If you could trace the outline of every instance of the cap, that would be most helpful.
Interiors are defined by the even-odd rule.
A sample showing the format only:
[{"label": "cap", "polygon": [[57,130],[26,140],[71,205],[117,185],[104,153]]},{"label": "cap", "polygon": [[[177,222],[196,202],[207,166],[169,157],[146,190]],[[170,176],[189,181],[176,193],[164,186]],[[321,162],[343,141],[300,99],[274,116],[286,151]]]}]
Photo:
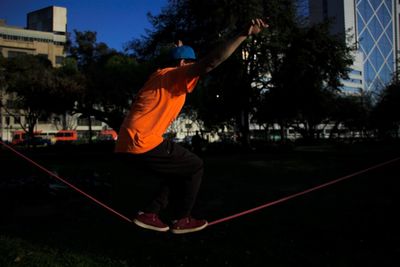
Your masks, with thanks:
[{"label": "cap", "polygon": [[196,56],[194,51],[192,47],[184,45],[185,46],[179,46],[172,49],[171,54],[172,59],[178,60],[181,59],[192,59],[192,60],[196,59]]}]

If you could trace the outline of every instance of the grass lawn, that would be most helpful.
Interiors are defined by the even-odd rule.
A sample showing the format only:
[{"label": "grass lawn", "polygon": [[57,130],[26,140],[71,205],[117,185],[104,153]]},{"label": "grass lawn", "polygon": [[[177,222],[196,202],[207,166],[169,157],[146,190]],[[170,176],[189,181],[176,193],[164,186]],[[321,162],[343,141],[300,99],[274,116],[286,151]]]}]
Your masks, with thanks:
[{"label": "grass lawn", "polygon": [[[78,194],[55,183],[52,178],[6,150],[0,150],[1,177],[0,186],[0,266],[400,266],[400,239],[399,220],[396,214],[400,201],[400,160],[313,192],[229,221],[213,225],[201,232],[185,235],[175,235],[168,233],[156,233],[140,229],[134,225],[124,221]],[[213,221],[302,191],[400,156],[399,145],[367,144],[357,144],[345,146],[306,146],[284,151],[277,148],[262,152],[242,153],[221,153],[204,155],[205,174],[194,215]],[[25,152],[32,158],[110,205],[128,217],[132,217],[148,198],[147,191],[154,189],[155,178],[112,159],[110,153],[76,150],[60,151],[51,149]]]}]

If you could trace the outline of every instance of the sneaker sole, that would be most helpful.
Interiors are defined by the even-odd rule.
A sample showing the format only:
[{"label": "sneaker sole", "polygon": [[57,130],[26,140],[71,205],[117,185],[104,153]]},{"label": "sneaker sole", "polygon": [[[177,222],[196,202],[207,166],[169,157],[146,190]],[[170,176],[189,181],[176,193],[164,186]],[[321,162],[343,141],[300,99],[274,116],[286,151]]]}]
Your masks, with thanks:
[{"label": "sneaker sole", "polygon": [[170,228],[168,226],[163,228],[158,227],[146,224],[141,222],[141,221],[135,219],[134,218],[133,223],[140,227],[150,230],[152,230],[160,232],[165,232],[169,230]]},{"label": "sneaker sole", "polygon": [[171,229],[171,232],[174,234],[181,234],[190,233],[202,230],[207,227],[208,223],[207,221],[205,224],[201,226],[196,228],[184,229]]}]

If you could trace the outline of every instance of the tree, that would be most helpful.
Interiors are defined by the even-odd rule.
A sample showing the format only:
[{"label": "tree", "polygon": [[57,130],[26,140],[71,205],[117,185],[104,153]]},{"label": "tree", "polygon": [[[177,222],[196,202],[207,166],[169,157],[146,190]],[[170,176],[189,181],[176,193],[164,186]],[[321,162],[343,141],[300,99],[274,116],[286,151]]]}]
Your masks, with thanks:
[{"label": "tree", "polygon": [[263,97],[259,107],[258,120],[264,122],[273,121],[280,124],[282,130],[289,124],[302,134],[305,139],[314,139],[318,133],[317,126],[327,119],[332,107],[328,105],[332,103],[336,93],[340,91],[341,79],[345,79],[349,70],[348,66],[352,64],[352,58],[350,54],[352,48],[347,46],[338,36],[334,36],[329,33],[329,23],[304,27],[296,27],[292,29],[290,41],[282,52],[276,65],[272,68],[270,86]]},{"label": "tree", "polygon": [[339,126],[342,125],[354,134],[356,132],[360,133],[360,137],[369,137],[372,129],[370,119],[371,119],[372,103],[370,94],[352,95],[343,95],[339,94],[332,100],[334,101],[331,105],[333,108],[329,116],[330,122],[334,124],[331,130],[330,138],[333,138],[335,133],[339,138],[340,136]]},{"label": "tree", "polygon": [[78,69],[76,60],[72,58],[65,58],[61,67],[53,69],[53,85],[50,89],[48,93],[51,100],[47,105],[48,111],[57,115],[61,116],[60,120],[62,129],[68,129],[72,126],[68,124],[68,116],[76,112],[75,109],[78,102],[82,97],[85,91],[85,87],[84,86],[86,81],[84,76],[82,74]]},{"label": "tree", "polygon": [[6,66],[6,90],[13,98],[13,105],[10,107],[5,107],[7,113],[15,118],[19,118],[21,116],[25,117],[25,123],[20,120],[20,125],[22,129],[27,132],[30,137],[33,137],[35,125],[40,117],[44,117],[49,116],[47,104],[52,103],[48,93],[53,84],[53,76],[51,63],[48,59],[41,56],[26,55],[8,59]]},{"label": "tree", "polygon": [[400,81],[394,79],[391,84],[386,87],[382,92],[375,107],[372,113],[372,120],[373,124],[378,130],[379,135],[382,137],[394,137],[399,138],[400,116],[400,110],[399,106],[400,100]]},{"label": "tree", "polygon": [[103,121],[109,125],[114,129],[118,131],[125,115],[130,106],[134,93],[138,91],[145,81],[145,77],[147,76],[147,68],[144,64],[140,64],[133,58],[122,54],[116,53],[105,56],[98,61],[96,66],[89,75],[92,85],[95,90],[89,92],[89,96],[96,101],[95,104],[90,112],[92,114],[98,119]]},{"label": "tree", "polygon": [[[264,1],[260,0],[242,1],[237,0],[227,1],[203,1],[188,0],[184,1],[170,1],[168,6],[158,16],[148,15],[155,31],[148,32],[147,37],[142,40],[134,40],[129,47],[137,57],[145,59],[158,55],[160,47],[179,39],[185,44],[193,46],[198,53],[199,57],[206,54],[219,44],[230,38],[230,34],[235,33],[253,18],[258,17],[273,17],[272,21],[278,21],[279,17],[286,18],[293,16],[292,1],[286,0]],[[198,110],[199,117],[203,119],[208,126],[214,126],[220,124],[234,124],[242,133],[244,145],[248,145],[249,138],[249,118],[254,110],[254,103],[261,91],[253,86],[267,70],[268,65],[264,62],[269,58],[264,44],[267,38],[260,35],[249,40],[233,55],[223,64],[204,78],[196,91],[189,98],[188,104],[192,104]],[[273,24],[271,29],[278,25]]]},{"label": "tree", "polygon": [[84,32],[75,31],[75,36],[74,40],[69,46],[70,58],[76,59],[78,68],[84,77],[83,81],[84,91],[79,100],[74,111],[89,119],[89,127],[93,115],[96,119],[106,123],[115,130],[118,131],[126,112],[129,107],[133,95],[135,91],[139,90],[144,81],[144,77],[147,72],[147,65],[138,63],[133,57],[120,53],[108,48],[106,44],[102,43],[97,43],[96,33],[88,31]]},{"label": "tree", "polygon": [[249,19],[256,17],[268,17],[269,29],[262,34],[247,40],[236,53],[223,64],[204,78],[202,82],[187,101],[198,110],[199,117],[205,121],[205,125],[232,124],[240,130],[244,145],[248,143],[250,118],[260,123],[279,123],[283,132],[289,124],[297,128],[305,138],[314,138],[319,124],[328,117],[330,111],[329,104],[341,85],[340,80],[347,77],[348,66],[353,62],[350,55],[351,47],[347,47],[342,38],[330,35],[328,23],[306,27],[302,20],[297,16],[296,7],[291,0],[207,1],[184,0],[186,1],[170,1],[168,6],[158,16],[148,15],[155,31],[150,31],[145,39],[132,41],[130,48],[139,58],[147,59],[158,54],[161,47],[178,39],[195,48],[200,57],[228,38],[230,33],[242,28]]}]

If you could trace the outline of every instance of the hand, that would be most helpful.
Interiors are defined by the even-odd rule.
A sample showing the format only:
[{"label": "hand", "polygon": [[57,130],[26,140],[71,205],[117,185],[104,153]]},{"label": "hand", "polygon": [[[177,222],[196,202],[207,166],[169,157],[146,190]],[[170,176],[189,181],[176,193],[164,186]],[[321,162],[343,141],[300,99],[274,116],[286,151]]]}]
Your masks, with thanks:
[{"label": "hand", "polygon": [[262,19],[253,19],[250,24],[248,29],[247,30],[247,34],[248,36],[253,35],[255,35],[262,31],[265,28],[269,27],[269,25],[265,23]]},{"label": "hand", "polygon": [[183,42],[180,40],[176,40],[175,42],[175,46],[178,47],[183,46]]}]

